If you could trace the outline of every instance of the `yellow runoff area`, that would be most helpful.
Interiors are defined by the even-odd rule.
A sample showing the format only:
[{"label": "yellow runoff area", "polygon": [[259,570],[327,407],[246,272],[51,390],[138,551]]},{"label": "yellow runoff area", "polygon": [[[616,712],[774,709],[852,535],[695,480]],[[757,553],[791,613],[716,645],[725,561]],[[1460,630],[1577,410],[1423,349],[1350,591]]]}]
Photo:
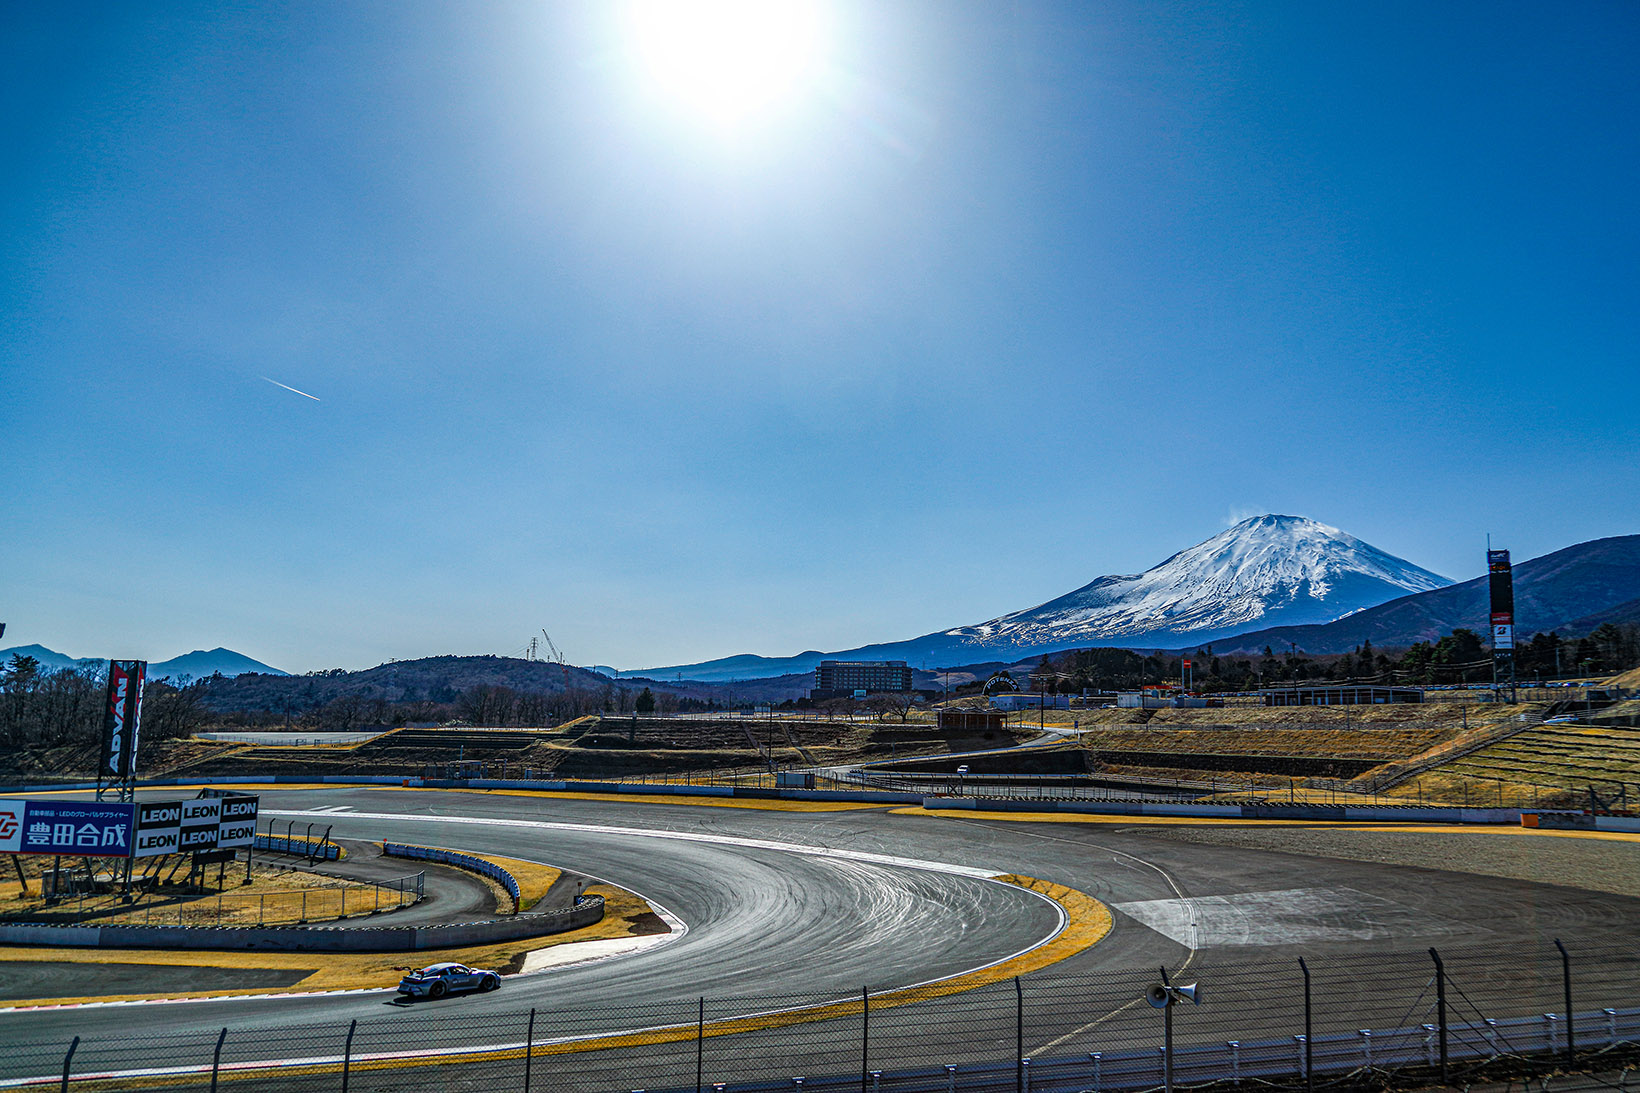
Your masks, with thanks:
[{"label": "yellow runoff area", "polygon": [[[999,982],[1040,969],[1091,947],[1109,933],[1113,922],[1110,911],[1096,899],[1074,889],[1021,875],[1003,875],[994,879],[1038,892],[1059,904],[1066,914],[1067,926],[1050,941],[993,966],[922,986],[888,991],[869,997],[872,1012],[913,1004]],[[533,1057],[648,1046],[692,1040],[698,1036],[715,1037],[860,1015],[867,1002],[859,998],[695,1025],[689,1024],[531,1047]],[[414,1058],[358,1059],[350,1063],[351,1072],[404,1069],[469,1062],[522,1059],[526,1050],[522,1047],[433,1055]],[[278,1069],[281,1076],[306,1076],[338,1073],[339,1063]],[[265,1077],[265,1071],[242,1071],[222,1075],[224,1079]],[[178,1078],[165,1084],[183,1084],[192,1079]]]},{"label": "yellow runoff area", "polygon": [[362,953],[294,953],[259,951],[197,951],[85,949],[43,949],[31,947],[0,947],[0,968],[7,962],[43,962],[150,965],[242,969],[281,969],[309,971],[308,975],[292,985],[278,988],[248,988],[208,991],[153,991],[136,994],[0,1002],[0,1009],[98,1002],[187,997],[194,998],[393,987],[406,969],[446,961],[506,971],[522,964],[525,954],[566,943],[626,937],[649,932],[654,913],[648,902],[633,893],[608,885],[594,885],[585,891],[605,898],[605,916],[599,923],[571,932],[484,946],[414,952]]},{"label": "yellow runoff area", "polygon": [[1432,824],[1220,817],[1154,816],[1084,813],[992,811],[962,809],[926,810],[914,805],[890,810],[891,814],[1041,823],[1148,825],[1243,826],[1293,826],[1345,831],[1538,837],[1542,836],[1621,841],[1640,841],[1640,833],[1608,832],[1591,830],[1528,828],[1504,824],[1486,825]]},{"label": "yellow runoff area", "polygon": [[[542,898],[561,875],[561,871],[555,867],[542,863],[463,850],[459,853],[488,862],[505,870],[517,881],[520,889],[520,906],[527,910]],[[445,848],[420,847],[424,849],[449,849]]]},{"label": "yellow runoff area", "polygon": [[[442,787],[394,786],[359,783],[282,783],[275,785],[260,783],[213,784],[212,788],[250,791],[277,792],[316,790],[362,789],[394,792],[484,794],[560,799],[599,800],[629,803],[644,803],[802,812],[829,812],[883,809],[891,802],[811,801],[780,799],[740,798],[685,794],[580,792],[545,790],[484,788],[470,789]],[[178,791],[197,790],[200,786],[177,786]],[[90,790],[64,791],[70,794],[95,792]],[[29,796],[25,794],[2,794],[0,798],[11,796]]]}]

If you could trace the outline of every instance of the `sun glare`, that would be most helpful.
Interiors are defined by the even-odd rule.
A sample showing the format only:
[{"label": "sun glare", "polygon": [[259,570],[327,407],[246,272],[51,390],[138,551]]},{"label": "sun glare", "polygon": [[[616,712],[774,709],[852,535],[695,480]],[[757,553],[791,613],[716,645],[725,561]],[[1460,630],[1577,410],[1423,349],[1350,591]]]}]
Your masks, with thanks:
[{"label": "sun glare", "polygon": [[632,30],[637,61],[657,92],[667,103],[722,127],[733,128],[786,103],[814,77],[825,52],[826,27],[819,4],[802,0],[641,0],[632,6]]}]

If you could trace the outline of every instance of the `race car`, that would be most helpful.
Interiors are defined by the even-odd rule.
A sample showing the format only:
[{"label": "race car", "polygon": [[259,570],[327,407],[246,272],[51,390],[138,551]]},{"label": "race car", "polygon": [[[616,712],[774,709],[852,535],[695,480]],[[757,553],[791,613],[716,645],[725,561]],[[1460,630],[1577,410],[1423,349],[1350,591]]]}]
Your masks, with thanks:
[{"label": "race car", "polygon": [[436,999],[451,993],[466,991],[493,991],[501,985],[500,976],[494,971],[475,969],[456,963],[439,963],[409,973],[402,978],[397,988],[398,992],[411,998],[424,997]]}]

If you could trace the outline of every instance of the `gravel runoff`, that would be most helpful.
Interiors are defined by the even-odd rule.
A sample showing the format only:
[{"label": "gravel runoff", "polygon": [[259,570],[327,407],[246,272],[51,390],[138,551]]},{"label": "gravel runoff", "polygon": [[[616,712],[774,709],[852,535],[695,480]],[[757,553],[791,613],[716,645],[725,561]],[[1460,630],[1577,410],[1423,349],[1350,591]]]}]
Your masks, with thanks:
[{"label": "gravel runoff", "polygon": [[1383,831],[1370,828],[1191,826],[1156,825],[1130,829],[1133,833],[1180,841],[1492,876],[1640,897],[1640,842],[1479,832],[1421,833]]}]

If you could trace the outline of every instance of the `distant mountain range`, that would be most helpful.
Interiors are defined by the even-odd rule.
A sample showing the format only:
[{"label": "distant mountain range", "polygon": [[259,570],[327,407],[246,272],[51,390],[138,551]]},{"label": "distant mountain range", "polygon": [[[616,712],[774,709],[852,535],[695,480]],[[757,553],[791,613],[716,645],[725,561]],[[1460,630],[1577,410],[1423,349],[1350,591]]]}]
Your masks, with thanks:
[{"label": "distant mountain range", "polygon": [[[252,672],[283,677],[286,673],[234,651],[219,647],[210,651],[197,650],[169,660],[149,663],[147,673],[149,679],[168,678],[174,682],[183,678],[200,679],[219,674],[230,677]],[[9,662],[14,655],[33,657],[47,670],[106,666],[108,658],[73,658],[36,644],[0,650],[0,664]]]},{"label": "distant mountain range", "polygon": [[642,670],[633,674],[666,679],[731,680],[809,671],[823,659],[904,660],[914,666],[959,665],[1093,646],[1160,648],[1210,643],[1260,625],[1294,626],[1326,623],[1402,596],[1447,587],[1452,581],[1380,550],[1337,529],[1303,517],[1268,515],[1248,519],[1138,575],[1105,576],[1044,604],[975,625],[959,627],[908,640],[827,653],[812,651],[781,658],[742,655],[707,662]]},{"label": "distant mountain range", "polygon": [[[1593,540],[1513,565],[1517,641],[1529,640],[1533,633],[1559,631],[1563,635],[1584,635],[1606,621],[1618,624],[1640,622],[1640,534]],[[1367,640],[1380,647],[1403,646],[1422,640],[1435,640],[1456,628],[1467,627],[1489,637],[1489,579],[1484,576],[1460,584],[1399,598],[1324,625],[1288,626],[1257,630],[1213,643],[1215,653],[1262,652],[1266,646],[1278,651],[1292,643],[1309,653],[1346,653]]]}]

